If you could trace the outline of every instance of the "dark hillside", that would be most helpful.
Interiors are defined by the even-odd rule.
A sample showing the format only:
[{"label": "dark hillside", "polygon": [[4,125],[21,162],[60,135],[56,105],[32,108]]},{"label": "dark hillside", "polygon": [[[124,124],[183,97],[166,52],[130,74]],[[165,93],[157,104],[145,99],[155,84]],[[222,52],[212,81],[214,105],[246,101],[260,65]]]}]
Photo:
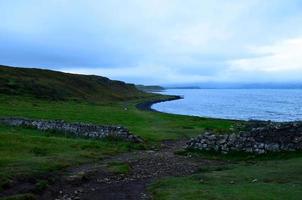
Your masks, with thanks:
[{"label": "dark hillside", "polygon": [[148,86],[144,85],[136,85],[136,88],[142,91],[147,92],[160,92],[165,90],[166,89],[160,86],[152,85],[150,86],[146,85]]},{"label": "dark hillside", "polygon": [[135,85],[126,83],[119,81],[114,81],[104,77],[92,75],[82,75],[66,73],[55,71],[42,69],[28,68],[22,68],[3,66],[0,65],[0,94],[23,96],[30,96],[40,98],[55,100],[71,100],[69,99],[77,100],[100,101],[115,101],[132,99],[141,97],[146,94],[136,89]]}]

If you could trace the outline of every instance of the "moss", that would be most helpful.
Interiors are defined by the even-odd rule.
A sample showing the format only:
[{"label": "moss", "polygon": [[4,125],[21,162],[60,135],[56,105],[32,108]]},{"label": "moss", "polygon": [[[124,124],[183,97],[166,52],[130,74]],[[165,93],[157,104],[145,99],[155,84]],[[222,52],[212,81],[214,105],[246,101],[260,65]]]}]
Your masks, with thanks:
[{"label": "moss", "polygon": [[276,200],[290,199],[295,200],[300,199],[302,194],[302,157],[296,157],[285,161],[283,160],[259,161],[252,163],[241,162],[229,165],[207,167],[196,174],[185,177],[171,177],[162,179],[153,183],[149,189],[154,196],[154,200],[190,200],[203,199],[226,200],[240,199],[241,200],[269,200],[267,199]]},{"label": "moss", "polygon": [[44,180],[41,180],[37,182],[35,187],[35,191],[37,192],[41,192],[45,190],[48,186],[48,181]]},{"label": "moss", "polygon": [[37,198],[32,194],[22,194],[18,195],[15,195],[13,196],[0,198],[0,200],[36,200]]},{"label": "moss", "polygon": [[131,169],[128,163],[120,162],[111,162],[107,164],[107,167],[110,172],[120,174],[125,174],[129,173],[130,169]]}]

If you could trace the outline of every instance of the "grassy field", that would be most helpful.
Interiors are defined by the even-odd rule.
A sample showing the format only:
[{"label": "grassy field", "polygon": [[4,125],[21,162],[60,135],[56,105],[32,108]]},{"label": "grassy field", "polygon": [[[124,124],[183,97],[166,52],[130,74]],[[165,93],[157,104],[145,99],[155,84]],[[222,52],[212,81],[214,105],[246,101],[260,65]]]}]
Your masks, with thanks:
[{"label": "grassy field", "polygon": [[117,141],[100,141],[65,137],[58,134],[54,134],[31,129],[19,128],[14,128],[1,125],[0,128],[0,188],[9,182],[9,180],[15,177],[27,177],[33,175],[37,175],[48,172],[65,168],[70,166],[101,159],[107,156],[109,156],[139,148],[141,147],[127,142]]},{"label": "grassy field", "polygon": [[[157,148],[161,141],[188,138],[202,133],[208,129],[225,133],[237,124],[233,121],[195,117],[143,111],[136,109],[135,105],[143,101],[167,97],[163,96],[147,94],[137,90],[133,85],[96,76],[75,75],[45,70],[14,68],[0,66],[0,117],[22,117],[38,119],[57,119],[69,122],[84,122],[105,125],[121,125],[126,127],[134,134],[142,137],[146,143],[142,145],[135,145],[127,142],[103,140],[95,140],[67,137],[58,133],[43,132],[32,129],[11,127],[0,125],[0,190],[14,178],[37,176],[83,163],[97,161],[116,154],[142,148]],[[225,156],[208,153],[190,152],[192,156],[200,156],[204,159],[217,159],[225,163],[218,166],[201,166],[201,171],[191,176],[166,178],[155,182],[149,188],[155,200],[189,200],[193,199],[230,200],[280,200],[301,199],[302,193],[302,157],[300,153],[268,155],[261,158],[248,155],[231,155]],[[114,162],[106,164],[110,171],[119,174],[127,173],[131,168],[127,163]],[[19,197],[18,199],[30,199],[30,197]],[[186,151],[176,153],[186,155]]]},{"label": "grassy field", "polygon": [[200,173],[186,177],[172,177],[163,179],[153,184],[150,188],[150,190],[156,200],[196,200],[198,199],[225,200],[296,200],[301,199],[302,193],[302,156],[296,157],[298,158],[258,161],[241,162],[233,164],[225,164],[224,166],[214,167],[209,167],[205,166],[201,168]]},{"label": "grassy field", "polygon": [[135,104],[139,101],[130,101],[122,103],[117,102],[109,104],[108,103],[102,104],[83,103],[71,101],[47,101],[21,97],[0,96],[0,116],[15,116],[42,119],[62,119],[71,122],[86,122],[98,124],[113,125],[122,125],[130,129],[133,133],[142,137],[148,142],[157,142],[166,139],[176,139],[194,136],[201,133],[206,129],[214,129],[218,131],[228,131],[234,122],[223,120],[209,119],[197,117],[193,117],[160,113],[140,111],[135,108]]},{"label": "grassy field", "polygon": [[[140,111],[135,108],[136,101],[128,101],[127,103],[97,104],[87,103],[72,101],[49,101],[26,97],[15,97],[2,95],[0,98],[0,117],[6,117],[10,116],[43,119],[62,119],[71,122],[86,122],[98,124],[115,125],[122,125],[128,128],[135,134],[143,137],[146,142],[147,146],[158,144],[159,141],[166,139],[178,139],[193,136],[199,134],[206,129],[215,129],[218,131],[227,130],[232,126],[233,122],[220,120],[205,119],[201,118]],[[4,184],[10,179],[16,176],[22,176],[42,173],[64,168],[68,166],[100,159],[107,155],[112,155],[139,147],[124,142],[98,141],[74,138],[66,138],[57,134],[44,133],[33,129],[17,128],[13,128],[5,126],[0,126],[0,185]],[[112,166],[116,170],[124,170],[124,166]]]},{"label": "grassy field", "polygon": [[[219,167],[201,166],[200,172],[191,176],[166,178],[153,183],[149,188],[155,199],[160,200],[179,199],[184,200],[203,199],[224,200],[222,199],[239,200],[300,199],[302,192],[302,154],[268,156],[261,159],[242,155],[224,156],[192,152],[192,156],[202,156],[207,159],[218,159],[223,160],[227,163]],[[86,122],[100,124],[122,125],[128,128],[135,134],[143,137],[148,147],[158,144],[161,140],[187,138],[201,133],[207,129],[213,129],[219,132],[228,130],[236,123],[231,121],[149,112],[137,110],[134,105],[142,100],[110,103],[88,103],[73,101],[49,101],[31,98],[6,96],[2,95],[0,99],[0,110],[1,116],[14,116],[43,119],[61,119],[71,122]],[[61,135],[42,132],[33,129],[15,128],[0,125],[0,185],[5,185],[11,178],[49,172],[70,166],[101,159],[106,156],[141,148],[132,144],[119,141],[99,141],[74,138],[67,138]],[[115,173],[127,173],[130,167],[124,163],[109,163],[107,167]]]}]

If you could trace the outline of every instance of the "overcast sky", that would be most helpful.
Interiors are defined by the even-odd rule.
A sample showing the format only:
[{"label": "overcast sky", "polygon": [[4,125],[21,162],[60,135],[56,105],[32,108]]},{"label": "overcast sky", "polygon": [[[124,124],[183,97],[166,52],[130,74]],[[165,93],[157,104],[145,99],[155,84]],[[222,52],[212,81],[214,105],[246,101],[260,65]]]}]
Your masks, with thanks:
[{"label": "overcast sky", "polygon": [[0,64],[29,67],[38,67],[59,70],[69,72],[100,75],[135,83],[154,84],[186,83],[210,81],[237,82],[267,82],[302,81],[302,0],[157,0],[37,0],[0,0]]}]

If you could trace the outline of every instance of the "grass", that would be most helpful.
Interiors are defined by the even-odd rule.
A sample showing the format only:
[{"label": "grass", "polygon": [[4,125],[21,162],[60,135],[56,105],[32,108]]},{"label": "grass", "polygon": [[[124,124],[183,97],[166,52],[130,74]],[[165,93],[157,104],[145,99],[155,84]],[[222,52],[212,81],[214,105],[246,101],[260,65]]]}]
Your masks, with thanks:
[{"label": "grass", "polygon": [[[151,145],[156,144],[160,141],[167,139],[177,139],[190,137],[199,134],[206,129],[214,129],[218,131],[227,130],[235,123],[230,121],[192,117],[151,112],[138,111],[135,107],[137,101],[130,101],[122,103],[101,103],[97,104],[72,101],[50,101],[26,97],[10,96],[0,95],[0,117],[24,117],[42,119],[61,119],[71,122],[86,122],[98,124],[115,125],[122,125],[130,129],[131,132],[144,138]],[[101,159],[107,155],[113,155],[117,153],[131,150],[133,148],[138,148],[128,143],[113,141],[98,141],[76,138],[67,138],[55,133],[44,133],[33,129],[17,128],[13,128],[5,126],[0,126],[0,185],[4,185],[10,179],[17,176],[27,176],[61,169],[69,166],[94,160]],[[126,166],[114,166],[115,170],[120,171],[125,170]]]},{"label": "grass", "polygon": [[0,198],[0,200],[36,200],[36,197],[34,195],[30,194],[23,194],[19,195],[15,195],[10,197],[6,197]]},{"label": "grass", "polygon": [[213,129],[219,132],[228,130],[235,122],[225,120],[211,119],[178,115],[141,111],[136,109],[135,105],[139,101],[131,101],[120,103],[117,102],[109,104],[108,103],[102,104],[83,103],[72,101],[51,101],[39,100],[31,98],[6,96],[2,95],[0,98],[0,116],[15,116],[42,119],[62,119],[71,122],[86,122],[98,124],[115,125],[122,125],[130,129],[131,132],[142,137],[149,142],[156,142],[167,139],[175,139],[193,137],[207,129]]},{"label": "grass", "polygon": [[302,157],[302,151],[280,152],[271,152],[263,154],[258,155],[253,153],[239,152],[238,151],[230,152],[227,154],[223,154],[219,152],[211,151],[206,151],[190,149],[188,150],[183,149],[174,153],[176,154],[186,156],[194,157],[211,160],[236,161],[240,161],[253,162],[257,161],[278,160],[284,160],[298,157]]},{"label": "grass", "polygon": [[110,172],[118,174],[126,174],[130,171],[130,167],[129,164],[122,162],[111,162],[107,164],[107,167]]},{"label": "grass", "polygon": [[[204,152],[184,151],[177,154],[201,156],[206,159],[224,160],[226,164],[219,166],[203,166],[200,172],[191,176],[181,177],[171,177],[162,179],[150,185],[150,192],[154,195],[154,199],[161,200],[211,199],[216,200],[224,199],[228,200],[279,199],[300,199],[302,192],[302,157],[300,152],[269,155],[258,157],[253,155],[239,154],[222,155],[211,152]],[[7,116],[24,117],[42,119],[61,119],[71,122],[86,122],[98,124],[121,125],[129,128],[131,132],[144,138],[148,144],[156,144],[162,140],[188,138],[199,134],[208,129],[212,129],[218,132],[228,132],[231,127],[236,127],[236,122],[225,120],[212,119],[141,111],[134,108],[138,100],[133,101],[108,103],[87,103],[75,101],[50,101],[25,97],[16,97],[1,95],[0,100],[0,116]],[[108,156],[140,147],[132,144],[119,141],[99,141],[76,138],[67,138],[55,133],[41,132],[33,129],[15,128],[0,125],[0,185],[4,185],[12,178],[18,176],[29,176],[61,169],[70,166],[101,159]],[[129,173],[130,167],[125,163],[115,163],[108,163],[108,169],[115,173]],[[42,189],[45,184],[41,183]]]},{"label": "grass", "polygon": [[301,199],[302,191],[302,157],[301,155],[295,158],[277,159],[248,162],[239,162],[235,164],[227,164],[217,167],[203,167],[200,172],[194,175],[185,177],[172,177],[163,179],[152,184],[150,190],[153,195],[155,200],[179,200],[207,199],[216,200],[285,200],[296,200]]},{"label": "grass", "polygon": [[145,97],[147,94],[140,91],[132,84],[128,84],[120,81],[114,81],[104,77],[92,75],[84,75],[65,73],[56,71],[41,69],[23,68],[9,67],[0,65],[0,94],[4,94],[35,97],[41,99],[64,100],[68,100],[72,99],[83,100],[93,102],[104,102],[121,101],[143,97]]},{"label": "grass", "polygon": [[4,126],[0,126],[0,188],[9,182],[9,180],[15,177],[25,177],[53,171],[68,167],[74,165],[101,159],[107,156],[111,156],[121,152],[129,151],[132,149],[139,148],[139,146],[131,143],[118,141],[101,141],[73,138],[67,138],[65,137],[30,129],[20,128],[15,128]]}]

